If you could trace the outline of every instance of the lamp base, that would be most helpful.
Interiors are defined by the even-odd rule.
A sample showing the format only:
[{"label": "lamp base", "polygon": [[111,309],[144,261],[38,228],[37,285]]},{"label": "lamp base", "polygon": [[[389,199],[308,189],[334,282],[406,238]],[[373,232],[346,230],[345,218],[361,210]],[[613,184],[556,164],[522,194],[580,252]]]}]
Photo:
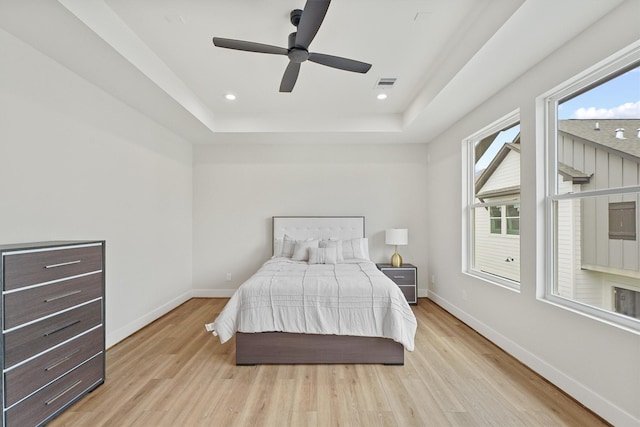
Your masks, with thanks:
[{"label": "lamp base", "polygon": [[396,252],[392,255],[391,260],[391,265],[394,267],[401,267],[403,262],[402,259],[402,258],[399,253]]}]

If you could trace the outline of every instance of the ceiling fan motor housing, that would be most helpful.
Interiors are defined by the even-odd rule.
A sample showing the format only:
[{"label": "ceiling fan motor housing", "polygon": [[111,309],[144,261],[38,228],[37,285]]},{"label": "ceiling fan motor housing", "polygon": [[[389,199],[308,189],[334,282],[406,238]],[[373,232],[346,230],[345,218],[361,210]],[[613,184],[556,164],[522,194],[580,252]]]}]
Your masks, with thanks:
[{"label": "ceiling fan motor housing", "polygon": [[302,63],[308,59],[309,55],[308,51],[304,47],[296,46],[295,42],[297,33],[293,31],[288,37],[288,51],[289,49],[288,56],[291,61],[298,63]]}]

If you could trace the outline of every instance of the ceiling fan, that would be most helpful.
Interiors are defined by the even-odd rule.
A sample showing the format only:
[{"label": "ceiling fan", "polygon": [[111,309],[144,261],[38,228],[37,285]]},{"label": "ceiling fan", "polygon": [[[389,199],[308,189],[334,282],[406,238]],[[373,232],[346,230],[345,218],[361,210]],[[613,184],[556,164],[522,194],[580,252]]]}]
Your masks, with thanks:
[{"label": "ceiling fan", "polygon": [[213,39],[213,44],[217,47],[253,52],[288,56],[289,62],[282,79],[279,92],[291,92],[295,85],[300,69],[301,63],[308,60],[323,65],[343,70],[361,73],[365,73],[371,68],[371,64],[331,55],[309,52],[308,47],[321,26],[330,4],[330,0],[307,0],[304,10],[296,9],[290,13],[290,22],[297,27],[297,31],[290,34],[288,38],[288,48],[247,41],[215,37]]}]

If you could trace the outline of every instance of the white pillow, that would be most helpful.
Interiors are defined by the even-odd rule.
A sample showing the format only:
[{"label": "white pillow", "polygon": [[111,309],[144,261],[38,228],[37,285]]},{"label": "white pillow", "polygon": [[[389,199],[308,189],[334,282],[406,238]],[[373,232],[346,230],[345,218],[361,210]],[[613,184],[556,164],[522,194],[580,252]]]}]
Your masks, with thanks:
[{"label": "white pillow", "polygon": [[296,240],[287,235],[285,235],[283,239],[283,242],[281,251],[279,255],[279,256],[283,257],[290,258],[292,257],[296,241]]},{"label": "white pillow", "polygon": [[354,238],[356,239],[344,240],[342,242],[342,250],[344,260],[353,259],[358,259],[369,260],[368,247],[368,238]]},{"label": "white pillow", "polygon": [[337,260],[337,251],[336,247],[317,248],[312,247],[308,248],[309,258],[309,264],[336,264]]},{"label": "white pillow", "polygon": [[318,240],[311,240],[309,241],[300,241],[296,242],[292,256],[292,260],[301,261],[309,261],[309,248],[318,248],[319,242]]},{"label": "white pillow", "polygon": [[330,239],[332,240],[324,240],[320,241],[319,246],[321,248],[335,248],[336,250],[336,262],[340,262],[344,261],[342,245],[342,241],[334,239]]}]

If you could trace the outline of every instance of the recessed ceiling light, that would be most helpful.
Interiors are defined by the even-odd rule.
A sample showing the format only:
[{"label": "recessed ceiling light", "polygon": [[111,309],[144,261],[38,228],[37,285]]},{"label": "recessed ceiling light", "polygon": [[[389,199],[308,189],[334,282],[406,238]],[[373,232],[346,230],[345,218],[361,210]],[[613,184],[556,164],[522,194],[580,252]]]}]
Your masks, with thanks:
[{"label": "recessed ceiling light", "polygon": [[387,98],[387,94],[383,93],[381,93],[377,95],[377,99],[380,100],[385,100]]},{"label": "recessed ceiling light", "polygon": [[236,95],[235,95],[231,93],[228,94],[226,94],[225,97],[227,100],[233,101],[231,100],[236,100]]}]

